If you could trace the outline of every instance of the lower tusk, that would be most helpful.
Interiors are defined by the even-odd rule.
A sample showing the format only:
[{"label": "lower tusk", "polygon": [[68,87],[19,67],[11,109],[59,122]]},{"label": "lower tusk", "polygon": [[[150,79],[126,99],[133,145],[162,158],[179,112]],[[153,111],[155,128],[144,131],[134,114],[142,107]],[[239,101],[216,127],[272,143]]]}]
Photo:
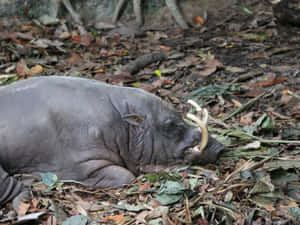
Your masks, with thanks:
[{"label": "lower tusk", "polygon": [[201,130],[202,134],[201,142],[200,144],[199,153],[202,153],[206,146],[207,146],[208,140],[208,132],[206,126],[206,124],[197,117],[195,115],[188,113],[187,116],[187,118],[191,120],[197,124]]}]

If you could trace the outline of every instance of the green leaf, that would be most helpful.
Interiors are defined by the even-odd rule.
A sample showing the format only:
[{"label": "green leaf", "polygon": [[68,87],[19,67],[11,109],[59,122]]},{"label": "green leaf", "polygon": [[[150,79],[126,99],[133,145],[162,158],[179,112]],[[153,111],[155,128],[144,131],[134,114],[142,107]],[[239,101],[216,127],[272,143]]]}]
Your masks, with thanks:
[{"label": "green leaf", "polygon": [[64,225],[86,225],[88,221],[88,217],[81,215],[75,215],[77,216],[73,216],[69,218],[61,224]]},{"label": "green leaf", "polygon": [[182,195],[177,195],[163,194],[159,194],[161,195],[157,195],[155,199],[161,203],[162,205],[166,205],[173,204],[179,201],[182,197]]},{"label": "green leaf", "polygon": [[289,128],[282,131],[282,137],[285,139],[300,139],[300,125],[299,127],[297,126],[295,127]]},{"label": "green leaf", "polygon": [[92,33],[93,36],[97,36],[99,33],[99,31],[97,30],[93,30]]},{"label": "green leaf", "polygon": [[53,173],[40,173],[40,175],[42,179],[42,183],[46,185],[47,186],[54,186],[58,181],[58,177]]},{"label": "green leaf", "polygon": [[194,189],[198,184],[198,179],[196,178],[192,178],[188,180],[190,187],[191,190],[195,190]]},{"label": "green leaf", "polygon": [[187,96],[187,99],[193,98],[191,99],[197,98],[201,99],[203,98],[207,98],[211,99],[211,98],[215,99],[216,96],[219,95],[229,94],[237,92],[239,92],[243,89],[242,88],[236,85],[231,85],[226,84],[222,85],[210,85],[204,86],[194,91]]},{"label": "green leaf", "polygon": [[147,223],[150,225],[158,225],[162,224],[162,218],[158,218],[156,219],[151,220]]},{"label": "green leaf", "polygon": [[119,202],[116,207],[120,209],[123,209],[129,211],[137,212],[147,209],[147,208],[141,205],[133,205],[122,202]]},{"label": "green leaf", "polygon": [[146,174],[145,177],[148,181],[152,183],[157,182],[159,181],[160,177],[160,175],[158,174],[152,173],[154,174]]},{"label": "green leaf", "polygon": [[295,219],[296,221],[300,221],[300,208],[298,207],[291,207],[293,208],[289,208],[288,211]]},{"label": "green leaf", "polygon": [[262,193],[266,193],[273,192],[275,188],[273,184],[271,183],[271,179],[269,175],[264,175],[266,176],[261,177],[258,182],[257,182],[253,188],[249,193],[251,194]]},{"label": "green leaf", "polygon": [[156,201],[157,199],[163,205],[167,205],[172,204],[178,201],[182,198],[184,190],[186,189],[184,185],[181,183],[174,181],[167,181],[161,186],[156,197]]},{"label": "green leaf", "polygon": [[139,82],[135,83],[132,85],[135,87],[140,87],[141,85],[141,83],[137,83]]},{"label": "green leaf", "polygon": [[179,194],[183,193],[186,188],[185,187],[182,183],[177,182],[173,181],[168,181],[164,184],[163,184],[158,192],[158,194]]},{"label": "green leaf", "polygon": [[252,13],[253,15],[253,12],[247,8],[245,7],[242,9],[247,13],[251,15]]},{"label": "green leaf", "polygon": [[262,129],[265,130],[274,130],[275,126],[274,122],[268,115],[265,120],[263,122],[261,126]]},{"label": "green leaf", "polygon": [[162,74],[160,70],[155,70],[154,72],[157,76],[161,78],[162,76]]}]

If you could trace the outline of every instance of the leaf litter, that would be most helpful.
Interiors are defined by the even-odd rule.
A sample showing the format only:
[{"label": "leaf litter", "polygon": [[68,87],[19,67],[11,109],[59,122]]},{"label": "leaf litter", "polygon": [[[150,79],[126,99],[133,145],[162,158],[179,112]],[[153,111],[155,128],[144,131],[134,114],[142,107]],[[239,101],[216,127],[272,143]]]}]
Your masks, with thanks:
[{"label": "leaf litter", "polygon": [[[12,213],[10,204],[0,210],[1,216],[0,222],[4,224],[37,221],[41,224],[177,224],[297,224],[300,220],[300,184],[299,180],[300,158],[300,109],[299,40],[299,30],[282,31],[272,15],[270,5],[257,1],[245,1],[238,7],[232,6],[203,25],[205,29],[150,31],[138,36],[100,31],[82,34],[74,27],[66,26],[65,22],[46,22],[45,26],[28,21],[23,23],[11,21],[0,28],[0,84],[4,85],[34,76],[49,75],[54,74],[84,77],[114,84],[137,87],[153,92],[172,104],[182,113],[186,113],[189,109],[186,101],[191,98],[210,111],[209,124],[209,131],[228,147],[219,161],[204,168],[196,166],[143,175],[137,178],[136,182],[117,189],[98,189],[87,187],[73,181],[61,181],[54,173],[41,174],[42,180],[32,187],[34,197],[32,201],[24,204],[20,212],[25,216],[18,218]],[[132,62],[139,62],[138,68]],[[122,68],[130,68],[122,72]]]}]

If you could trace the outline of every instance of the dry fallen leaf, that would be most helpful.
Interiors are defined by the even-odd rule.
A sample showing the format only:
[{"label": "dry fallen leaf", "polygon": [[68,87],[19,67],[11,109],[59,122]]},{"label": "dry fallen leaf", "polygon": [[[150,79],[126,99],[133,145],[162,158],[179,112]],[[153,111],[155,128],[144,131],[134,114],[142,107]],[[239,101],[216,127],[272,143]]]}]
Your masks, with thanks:
[{"label": "dry fallen leaf", "polygon": [[27,212],[30,206],[30,203],[26,203],[22,201],[19,202],[18,211],[18,216],[24,216]]},{"label": "dry fallen leaf", "polygon": [[196,23],[203,25],[204,23],[204,19],[199,16],[195,16],[193,19],[193,22]]},{"label": "dry fallen leaf", "polygon": [[27,66],[27,62],[26,64],[25,60],[21,59],[17,64],[16,69],[17,74],[20,76],[28,75],[29,71],[30,71],[28,67]]},{"label": "dry fallen leaf", "polygon": [[199,70],[200,75],[204,76],[208,76],[212,74],[219,68],[223,66],[221,62],[215,59],[208,59],[204,61],[205,65],[201,68],[200,72]]},{"label": "dry fallen leaf", "polygon": [[247,126],[251,125],[253,121],[254,112],[250,112],[246,114],[241,117],[240,122],[242,125]]},{"label": "dry fallen leaf", "polygon": [[37,65],[33,67],[32,67],[28,73],[28,75],[33,76],[41,73],[42,71],[43,73],[43,67],[41,65]]},{"label": "dry fallen leaf", "polygon": [[103,222],[108,222],[110,220],[117,222],[122,220],[124,217],[125,216],[121,214],[119,215],[108,216],[101,219]]},{"label": "dry fallen leaf", "polygon": [[159,48],[165,51],[171,51],[172,49],[173,48],[166,46],[162,45],[158,46],[161,47]]},{"label": "dry fallen leaf", "polygon": [[265,87],[274,85],[279,84],[283,82],[288,79],[286,77],[282,77],[282,76],[277,77],[275,73],[271,72],[267,73],[263,78],[265,80],[261,81],[260,81],[254,84],[255,87]]},{"label": "dry fallen leaf", "polygon": [[79,54],[78,56],[78,54],[73,52],[71,57],[67,60],[69,64],[73,65],[74,64],[78,64],[82,62],[83,60]]}]

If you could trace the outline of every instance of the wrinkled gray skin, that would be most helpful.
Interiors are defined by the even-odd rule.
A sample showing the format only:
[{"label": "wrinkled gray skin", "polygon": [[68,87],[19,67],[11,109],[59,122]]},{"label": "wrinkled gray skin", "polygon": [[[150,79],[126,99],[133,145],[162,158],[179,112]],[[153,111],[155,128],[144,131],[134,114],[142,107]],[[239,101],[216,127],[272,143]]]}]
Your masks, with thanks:
[{"label": "wrinkled gray skin", "polygon": [[0,88],[0,205],[12,199],[24,189],[24,185],[11,176],[15,174],[37,174],[41,172],[53,172],[61,179],[67,179],[76,180],[92,186],[101,187],[114,187],[129,183],[146,168],[153,165],[160,166],[168,166],[193,163],[203,164],[215,161],[223,146],[211,137],[206,149],[202,155],[191,153],[190,149],[201,141],[201,133],[198,128],[187,125],[174,110],[170,109],[161,99],[153,95],[137,89],[108,85],[97,81],[78,78],[52,76],[35,78],[17,82]]}]

